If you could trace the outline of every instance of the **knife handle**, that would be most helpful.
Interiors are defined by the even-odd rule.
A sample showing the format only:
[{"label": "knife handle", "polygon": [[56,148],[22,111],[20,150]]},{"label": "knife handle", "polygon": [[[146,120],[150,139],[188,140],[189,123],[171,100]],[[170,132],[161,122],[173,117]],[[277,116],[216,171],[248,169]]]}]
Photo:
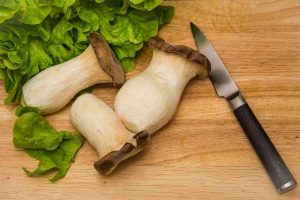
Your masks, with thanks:
[{"label": "knife handle", "polygon": [[297,185],[296,181],[288,168],[278,152],[270,139],[259,122],[249,106],[243,97],[239,93],[239,95],[230,101],[234,109],[234,113],[245,133],[247,137],[250,141],[272,181],[276,188],[279,193],[283,193],[288,191],[292,189]]}]

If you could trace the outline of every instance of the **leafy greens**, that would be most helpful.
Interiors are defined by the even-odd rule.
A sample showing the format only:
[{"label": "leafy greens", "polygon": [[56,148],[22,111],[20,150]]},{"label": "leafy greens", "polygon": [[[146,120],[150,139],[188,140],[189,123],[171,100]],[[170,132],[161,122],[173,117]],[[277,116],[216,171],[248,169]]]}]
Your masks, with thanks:
[{"label": "leafy greens", "polygon": [[74,160],[76,153],[81,146],[83,142],[83,137],[78,134],[73,134],[69,132],[63,131],[59,132],[54,129],[38,112],[37,108],[27,107],[21,107],[16,110],[16,115],[19,117],[15,123],[13,131],[13,140],[14,146],[20,148],[24,148],[27,154],[31,157],[39,160],[38,168],[31,172],[28,169],[24,168],[23,169],[28,176],[37,176],[42,175],[52,170],[56,170],[58,171],[54,177],[49,180],[52,182],[54,182],[64,177],[71,165]]},{"label": "leafy greens", "polygon": [[88,44],[88,36],[90,32],[96,31],[101,33],[111,46],[122,63],[126,72],[133,70],[135,67],[135,59],[138,51],[140,51],[146,41],[157,34],[160,26],[168,22],[172,19],[174,12],[174,8],[169,6],[159,6],[162,0],[55,0],[2,0],[0,3],[0,78],[4,83],[5,90],[9,94],[5,101],[6,104],[18,103],[21,97],[21,88],[23,84],[36,74],[46,68],[59,63],[64,62],[78,55],[85,50]]}]

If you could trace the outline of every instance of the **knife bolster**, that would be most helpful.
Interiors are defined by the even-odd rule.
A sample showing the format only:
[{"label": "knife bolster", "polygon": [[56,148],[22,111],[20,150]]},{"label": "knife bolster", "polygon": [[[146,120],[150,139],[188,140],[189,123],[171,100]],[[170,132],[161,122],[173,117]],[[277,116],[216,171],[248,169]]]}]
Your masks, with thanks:
[{"label": "knife bolster", "polygon": [[244,98],[241,94],[240,92],[237,96],[230,100],[229,101],[233,109],[234,110],[235,110],[241,106],[247,104],[246,100]]}]

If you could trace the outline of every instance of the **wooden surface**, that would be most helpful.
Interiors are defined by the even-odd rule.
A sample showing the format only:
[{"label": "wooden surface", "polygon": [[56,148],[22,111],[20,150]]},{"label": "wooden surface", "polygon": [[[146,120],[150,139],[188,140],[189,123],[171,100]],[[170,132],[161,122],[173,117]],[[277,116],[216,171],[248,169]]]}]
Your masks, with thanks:
[{"label": "wooden surface", "polygon": [[[12,129],[14,121],[14,107],[0,105],[0,199],[129,199],[263,199],[267,200],[288,199],[300,200],[300,186],[288,194],[278,195],[226,102],[217,97],[209,80],[192,80],[184,92],[176,115],[171,122],[152,137],[152,142],[144,152],[124,164],[111,177],[102,177],[93,169],[93,162],[98,159],[97,154],[86,141],[65,179],[53,184],[49,183],[46,177],[28,179],[20,168],[24,166],[33,169],[37,164],[22,151],[15,149],[12,144]],[[215,46],[233,77],[238,84],[244,95],[298,181],[300,182],[300,0],[215,0],[181,1],[165,1],[165,4],[176,6],[176,15],[172,23],[162,29],[160,35],[169,42],[194,47],[189,26],[191,20],[200,26]],[[73,130],[69,120],[69,107],[47,118],[58,130]],[[98,88],[95,93],[111,106],[117,90],[110,88]],[[139,60],[137,73],[147,65],[151,52],[147,47]],[[5,96],[3,86],[0,83],[0,98],[1,104]]]}]

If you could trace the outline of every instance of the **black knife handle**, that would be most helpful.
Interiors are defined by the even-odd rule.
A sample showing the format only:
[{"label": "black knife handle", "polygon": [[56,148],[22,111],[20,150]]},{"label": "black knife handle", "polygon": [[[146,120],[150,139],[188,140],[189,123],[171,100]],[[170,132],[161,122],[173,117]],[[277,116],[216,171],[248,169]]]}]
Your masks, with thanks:
[{"label": "black knife handle", "polygon": [[234,113],[245,133],[247,137],[250,141],[272,181],[276,188],[279,193],[283,193],[288,191],[294,188],[297,184],[297,183],[290,171],[281,157],[273,144],[247,103],[241,95],[235,97],[240,99],[234,99],[230,101],[234,109]]}]

